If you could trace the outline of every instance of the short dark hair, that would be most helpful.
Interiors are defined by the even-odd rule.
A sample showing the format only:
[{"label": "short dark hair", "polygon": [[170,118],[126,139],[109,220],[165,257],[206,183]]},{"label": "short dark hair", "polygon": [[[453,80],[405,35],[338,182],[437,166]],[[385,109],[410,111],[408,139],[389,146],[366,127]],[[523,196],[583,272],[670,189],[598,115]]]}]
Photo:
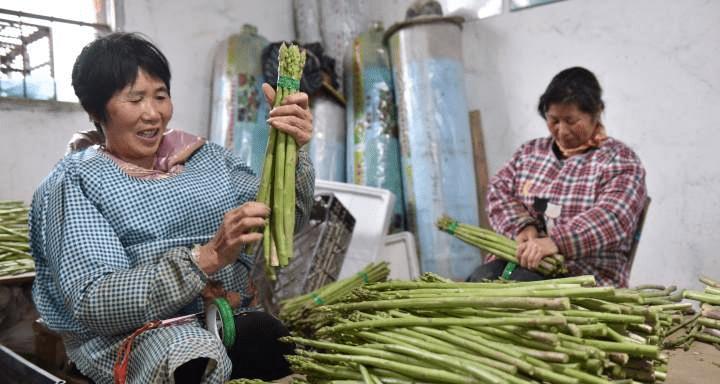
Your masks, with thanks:
[{"label": "short dark hair", "polygon": [[[171,76],[168,61],[162,52],[152,43],[137,33],[131,33],[115,32],[99,38],[85,46],[74,63],[72,74],[72,83],[75,93],[84,109],[95,119],[105,123],[107,116],[106,104],[114,94],[135,81],[139,68],[151,76],[162,80],[169,93]],[[94,121],[96,128],[101,131],[100,122]]]},{"label": "short dark hair", "polygon": [[547,112],[551,104],[575,104],[582,111],[594,116],[603,111],[605,106],[602,97],[602,89],[595,75],[590,71],[582,67],[572,67],[562,71],[555,75],[540,98],[538,106],[538,112],[544,120]]}]

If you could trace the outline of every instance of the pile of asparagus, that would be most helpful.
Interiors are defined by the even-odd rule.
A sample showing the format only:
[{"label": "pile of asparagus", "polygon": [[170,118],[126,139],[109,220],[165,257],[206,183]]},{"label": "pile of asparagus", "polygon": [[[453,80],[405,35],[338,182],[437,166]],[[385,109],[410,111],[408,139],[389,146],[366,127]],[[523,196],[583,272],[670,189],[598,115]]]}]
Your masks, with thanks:
[{"label": "pile of asparagus", "polygon": [[19,201],[0,201],[0,276],[13,275],[33,271],[35,268],[33,260],[30,253],[28,229],[28,214],[29,208]]},{"label": "pile of asparagus", "polygon": [[[257,200],[269,206],[272,212],[267,224],[264,229],[263,244],[263,250],[266,262],[266,271],[272,279],[275,275],[274,268],[287,266],[293,252],[293,237],[295,226],[295,212],[296,194],[295,187],[297,156],[297,149],[295,140],[285,133],[269,127],[270,131]],[[274,107],[280,106],[286,97],[299,91],[299,86],[307,54],[295,45],[288,47],[283,43],[279,50],[278,79]]]},{"label": "pile of asparagus", "polygon": [[[516,256],[516,249],[517,245],[515,241],[504,236],[487,229],[472,225],[460,223],[448,216],[443,216],[437,220],[436,226],[441,230],[444,231],[469,244],[481,249],[507,261],[519,264]],[[564,266],[564,259],[563,255],[555,254],[542,259],[536,270],[543,275],[551,277],[568,273]]]},{"label": "pile of asparagus", "polygon": [[694,341],[702,342],[714,345],[720,349],[720,282],[707,277],[701,276],[699,279],[701,283],[705,284],[704,292],[686,290],[683,295],[687,299],[698,301],[700,304],[701,311],[678,327],[672,331],[684,329],[685,334],[671,341],[666,342],[666,347],[678,347],[689,348]]},{"label": "pile of asparagus", "polygon": [[281,308],[279,316],[288,328],[293,330],[297,334],[301,334],[312,337],[317,329],[323,325],[326,320],[326,315],[313,312],[312,309],[318,306],[337,303],[346,296],[354,289],[367,284],[385,281],[390,271],[388,262],[381,262],[368,264],[363,270],[352,276],[326,285],[317,290],[307,294],[280,302]]},{"label": "pile of asparagus", "polygon": [[660,345],[669,329],[682,321],[683,313],[693,310],[690,303],[655,304],[654,296],[645,289],[617,289],[610,287],[596,287],[592,275],[532,282],[454,283],[426,273],[419,281],[390,281],[367,285],[356,289],[339,303],[313,308],[309,314],[323,318],[324,327],[316,331],[316,340],[296,336],[285,338],[298,346],[297,355],[288,357],[295,371],[305,375],[311,383],[338,380],[391,383],[430,382],[455,383],[523,383],[542,382],[567,384],[584,383],[623,383],[664,381],[667,368],[667,356],[661,353]]}]

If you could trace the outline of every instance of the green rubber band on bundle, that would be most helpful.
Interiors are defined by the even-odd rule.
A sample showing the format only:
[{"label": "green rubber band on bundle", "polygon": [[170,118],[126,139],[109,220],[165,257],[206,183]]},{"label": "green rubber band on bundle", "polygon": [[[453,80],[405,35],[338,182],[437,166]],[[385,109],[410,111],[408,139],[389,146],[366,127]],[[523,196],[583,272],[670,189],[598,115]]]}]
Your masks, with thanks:
[{"label": "green rubber band on bundle", "polygon": [[291,77],[285,76],[280,76],[278,77],[277,86],[279,88],[283,88],[295,91],[298,91],[300,88],[300,81]]},{"label": "green rubber band on bundle", "polygon": [[515,269],[517,266],[517,264],[513,262],[508,262],[505,267],[502,273],[501,277],[506,280],[509,280],[512,273]]},{"label": "green rubber band on bundle", "polygon": [[362,277],[364,283],[367,284],[369,283],[369,277],[366,272],[362,271],[357,273],[358,276]]},{"label": "green rubber band on bundle", "polygon": [[448,227],[447,232],[452,235],[454,235],[456,230],[458,226],[459,225],[457,221],[454,221],[448,225]]},{"label": "green rubber band on bundle", "polygon": [[217,307],[221,318],[223,331],[222,338],[223,345],[227,348],[230,348],[234,345],[236,337],[236,331],[234,321],[234,317],[232,309],[228,301],[224,298],[216,298],[213,302]]},{"label": "green rubber band on bundle", "polygon": [[316,304],[321,305],[325,304],[325,303],[322,299],[317,293],[313,292],[309,294],[311,295],[310,296]]}]

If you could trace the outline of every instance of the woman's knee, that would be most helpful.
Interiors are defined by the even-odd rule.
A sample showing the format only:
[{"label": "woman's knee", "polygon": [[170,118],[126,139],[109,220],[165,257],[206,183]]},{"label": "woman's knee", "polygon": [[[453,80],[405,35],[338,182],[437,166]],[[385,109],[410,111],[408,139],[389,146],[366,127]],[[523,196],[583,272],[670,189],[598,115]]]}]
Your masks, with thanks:
[{"label": "woman's knee", "polygon": [[235,315],[236,329],[236,342],[228,351],[233,365],[232,378],[252,378],[266,380],[274,380],[288,375],[292,373],[285,356],[294,353],[294,344],[280,341],[281,337],[288,336],[289,332],[280,320],[264,312],[248,312]]}]

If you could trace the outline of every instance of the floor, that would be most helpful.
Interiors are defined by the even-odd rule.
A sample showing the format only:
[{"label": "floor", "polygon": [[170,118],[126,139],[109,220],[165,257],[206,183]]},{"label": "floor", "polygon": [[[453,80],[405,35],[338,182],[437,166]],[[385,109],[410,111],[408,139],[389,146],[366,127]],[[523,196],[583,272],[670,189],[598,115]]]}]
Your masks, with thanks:
[{"label": "floor", "polygon": [[705,343],[694,342],[688,351],[678,350],[668,351],[670,357],[666,384],[691,384],[720,383],[720,350],[713,346]]}]

